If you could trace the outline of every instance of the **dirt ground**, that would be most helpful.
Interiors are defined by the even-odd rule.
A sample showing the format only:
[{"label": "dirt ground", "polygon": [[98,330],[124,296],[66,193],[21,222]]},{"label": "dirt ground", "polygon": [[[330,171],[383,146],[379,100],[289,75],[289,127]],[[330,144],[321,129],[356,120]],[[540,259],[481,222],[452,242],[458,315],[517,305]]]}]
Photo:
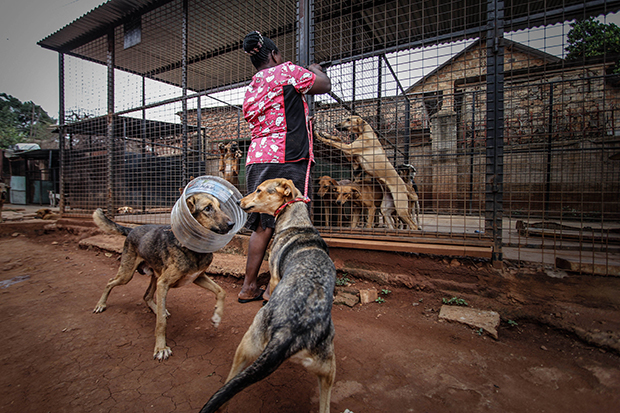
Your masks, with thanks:
[{"label": "dirt ground", "polygon": [[[409,278],[398,285],[388,285],[342,273],[357,289],[369,286],[390,290],[383,303],[334,307],[333,314],[336,330],[337,375],[331,403],[331,412],[452,412],[456,411],[547,412],[613,412],[620,406],[620,360],[617,334],[620,326],[620,279],[571,275],[560,279],[532,268],[511,268],[499,273],[483,262],[399,255],[394,265]],[[0,412],[197,412],[222,383],[228,372],[235,349],[261,303],[238,304],[235,299],[242,281],[232,276],[213,276],[228,294],[223,321],[217,330],[209,322],[215,301],[211,294],[193,285],[170,291],[168,302],[169,318],[167,336],[174,355],[164,363],[152,360],[155,317],[141,300],[149,279],[137,273],[131,283],[113,290],[105,313],[91,313],[107,280],[117,272],[118,254],[78,248],[79,235],[60,230],[38,235],[16,231],[0,236],[0,331],[3,347],[0,357]],[[297,364],[287,362],[271,376],[236,395],[227,412],[315,412],[318,408],[317,380]],[[498,311],[502,317],[498,341],[464,325],[438,321],[442,299],[453,296],[464,299],[472,307]],[[227,255],[231,262],[243,260],[243,256]],[[374,259],[372,254],[365,255],[370,264]]]}]

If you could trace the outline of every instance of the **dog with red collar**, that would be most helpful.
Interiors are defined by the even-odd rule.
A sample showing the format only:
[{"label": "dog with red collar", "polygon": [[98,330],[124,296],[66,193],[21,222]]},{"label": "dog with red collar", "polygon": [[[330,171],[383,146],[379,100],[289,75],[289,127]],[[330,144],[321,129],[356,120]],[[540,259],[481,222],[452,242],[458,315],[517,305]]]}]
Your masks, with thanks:
[{"label": "dog with red collar", "polygon": [[333,341],[335,332],[331,314],[336,274],[335,266],[329,256],[327,245],[312,224],[306,205],[308,201],[289,179],[271,179],[260,184],[255,191],[239,201],[239,205],[247,212],[258,212],[274,215],[276,219],[273,242],[269,259],[271,298],[258,312],[236,351],[231,370],[224,386],[216,392],[202,409],[201,413],[215,412],[236,394],[271,374],[287,359],[298,361],[319,378],[319,412],[325,413],[329,412],[330,399],[336,371],[336,360]]}]

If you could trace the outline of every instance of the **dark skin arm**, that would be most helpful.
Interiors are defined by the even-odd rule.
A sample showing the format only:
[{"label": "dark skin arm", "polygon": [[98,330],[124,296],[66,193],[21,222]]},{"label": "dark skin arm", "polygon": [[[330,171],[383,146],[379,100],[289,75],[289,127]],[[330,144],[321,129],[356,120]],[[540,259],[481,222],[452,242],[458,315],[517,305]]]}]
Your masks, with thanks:
[{"label": "dark skin arm", "polygon": [[[308,66],[308,69],[315,74],[315,81],[311,89],[306,94],[312,95],[323,94],[331,91],[331,81],[327,75],[323,71],[319,64],[313,63]],[[269,59],[257,69],[262,70],[270,67],[274,67],[284,62],[279,52],[273,52],[269,55]]]},{"label": "dark skin arm", "polygon": [[327,75],[323,72],[321,66],[318,64],[314,63],[308,66],[308,70],[312,71],[316,76],[315,81],[311,89],[306,94],[313,95],[322,94],[327,93],[331,91],[331,81]]}]

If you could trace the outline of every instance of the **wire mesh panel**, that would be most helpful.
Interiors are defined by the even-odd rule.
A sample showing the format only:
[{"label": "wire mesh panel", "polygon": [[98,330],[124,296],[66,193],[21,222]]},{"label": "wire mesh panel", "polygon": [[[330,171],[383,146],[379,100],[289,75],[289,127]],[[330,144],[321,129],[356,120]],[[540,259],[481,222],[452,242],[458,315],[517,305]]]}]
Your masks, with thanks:
[{"label": "wire mesh panel", "polygon": [[[598,273],[605,274],[609,269],[606,264],[620,251],[620,238],[617,234],[620,227],[620,163],[613,158],[620,150],[617,127],[619,95],[617,76],[617,46],[610,42],[600,42],[596,51],[592,52],[595,36],[620,30],[609,25],[620,21],[616,13],[541,27],[534,30],[509,33],[507,42],[513,53],[505,64],[505,168],[504,207],[507,214],[507,229],[504,238],[506,245],[517,248],[517,258],[526,260],[535,248],[544,261],[591,273],[594,265],[599,265]],[[565,260],[566,251],[572,251],[570,260]],[[587,33],[586,37],[579,39],[580,34]]]},{"label": "wire mesh panel", "polygon": [[[135,15],[90,41],[72,48],[68,54],[82,57],[78,60],[70,57],[65,70],[65,110],[67,114],[65,186],[65,215],[84,215],[99,207],[111,209],[111,213],[124,213],[126,221],[168,223],[167,215],[184,185],[194,177],[206,174],[225,176],[243,192],[245,188],[245,160],[250,134],[241,110],[246,84],[255,71],[241,46],[243,37],[251,30],[260,30],[275,41],[287,60],[295,59],[295,40],[296,2],[221,1],[217,2],[173,0]],[[222,67],[234,67],[229,72]],[[233,24],[222,25],[225,20]]]},{"label": "wire mesh panel", "polygon": [[[428,5],[410,2],[359,3],[342,9],[339,2],[316,1],[315,6],[315,24],[320,35],[315,35],[315,57],[330,65],[327,71],[333,84],[331,96],[319,98],[315,115],[316,153],[319,160],[316,175],[323,178],[318,186],[331,182],[330,189],[321,191],[319,222],[329,227],[326,231],[360,233],[418,240],[422,237],[447,238],[475,243],[484,240],[484,137],[486,112],[478,106],[486,100],[484,85],[465,93],[456,84],[467,77],[481,76],[485,68],[480,63],[480,49],[486,48],[478,39],[487,34],[479,29],[464,36],[462,31],[452,34],[449,28],[465,27],[482,13],[480,3],[444,2],[432,11],[425,9]],[[350,127],[351,121],[361,123],[363,130]]]}]

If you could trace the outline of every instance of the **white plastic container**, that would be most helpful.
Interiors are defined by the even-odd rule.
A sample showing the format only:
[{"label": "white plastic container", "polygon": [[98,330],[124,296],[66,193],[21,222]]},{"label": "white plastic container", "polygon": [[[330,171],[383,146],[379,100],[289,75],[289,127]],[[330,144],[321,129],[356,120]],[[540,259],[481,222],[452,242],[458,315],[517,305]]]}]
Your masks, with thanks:
[{"label": "white plastic container", "polygon": [[[173,233],[183,246],[191,250],[202,253],[214,252],[224,247],[240,229],[244,226],[247,219],[247,215],[236,202],[242,198],[241,193],[232,184],[220,177],[206,175],[196,178],[187,184],[181,196],[174,205],[171,214],[171,225]],[[226,234],[218,234],[200,225],[191,214],[185,200],[194,193],[206,193],[212,195],[220,201],[220,207],[235,223],[234,227]]]}]

